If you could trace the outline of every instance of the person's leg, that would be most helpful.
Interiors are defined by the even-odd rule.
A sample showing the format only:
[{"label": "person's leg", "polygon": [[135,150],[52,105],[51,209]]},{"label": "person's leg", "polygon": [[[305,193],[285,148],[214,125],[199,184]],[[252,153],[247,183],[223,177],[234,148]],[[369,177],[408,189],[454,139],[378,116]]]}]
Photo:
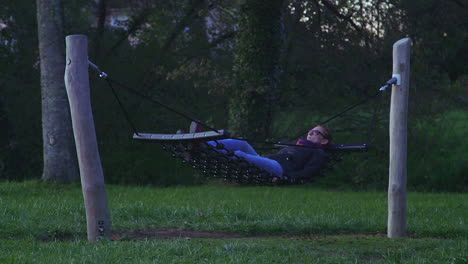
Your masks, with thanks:
[{"label": "person's leg", "polygon": [[[224,139],[216,141],[223,144],[226,150],[227,149],[233,151],[238,151],[238,150],[250,155],[259,156],[255,150],[247,141],[234,139]],[[211,145],[216,147],[216,142],[212,141],[208,141],[207,143]]]},{"label": "person's leg", "polygon": [[[277,161],[263,157],[259,156],[252,146],[247,142],[242,140],[230,139],[224,139],[216,141],[224,145],[225,149],[217,150],[221,152],[226,153],[226,149],[234,151],[235,155],[242,157],[248,162],[282,179],[283,171],[281,165]],[[212,141],[208,141],[207,143],[215,147],[216,147],[216,142]]]},{"label": "person's leg", "polygon": [[281,178],[283,174],[283,170],[281,166],[277,161],[263,157],[256,155],[247,154],[247,153],[238,150],[238,151],[233,152],[238,156],[243,157],[245,160],[254,165],[265,170],[270,173]]}]

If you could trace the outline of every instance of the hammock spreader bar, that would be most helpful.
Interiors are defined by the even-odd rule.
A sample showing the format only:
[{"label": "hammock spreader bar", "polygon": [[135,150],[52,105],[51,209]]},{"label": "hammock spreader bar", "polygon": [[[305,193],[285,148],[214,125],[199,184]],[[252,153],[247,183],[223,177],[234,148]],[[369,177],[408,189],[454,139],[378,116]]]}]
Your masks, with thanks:
[{"label": "hammock spreader bar", "polygon": [[209,131],[196,133],[180,134],[160,134],[140,133],[136,133],[133,135],[133,139],[142,140],[170,141],[209,141],[216,140],[225,139],[230,137],[230,133],[226,130],[216,130],[219,132]]},{"label": "hammock spreader bar", "polygon": [[[325,147],[323,147],[323,150],[329,152],[363,152],[368,151],[369,147],[369,143],[350,143],[346,144],[330,144]],[[279,142],[274,145],[276,146],[282,147],[285,146],[294,146],[294,142]]]},{"label": "hammock spreader bar", "polygon": [[351,144],[333,144],[325,148],[326,151],[335,152],[363,152],[368,151],[369,147],[370,146],[366,143],[355,143]]}]

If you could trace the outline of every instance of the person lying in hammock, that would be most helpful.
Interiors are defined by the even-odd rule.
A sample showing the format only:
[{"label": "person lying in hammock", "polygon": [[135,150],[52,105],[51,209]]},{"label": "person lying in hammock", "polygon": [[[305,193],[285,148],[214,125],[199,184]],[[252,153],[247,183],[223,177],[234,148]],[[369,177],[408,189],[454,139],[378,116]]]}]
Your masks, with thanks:
[{"label": "person lying in hammock", "polygon": [[[302,180],[309,180],[319,175],[320,170],[326,162],[328,157],[324,150],[327,145],[331,143],[331,135],[329,129],[322,125],[317,125],[309,131],[306,137],[297,140],[296,145],[305,147],[286,146],[274,154],[264,156],[260,156],[250,144],[246,141],[235,139],[226,139],[216,141],[223,144],[225,149],[233,151],[236,155],[242,157],[248,162],[267,171],[273,175],[273,183],[279,179],[283,180],[286,179],[295,181]],[[208,144],[216,146],[216,142],[209,140]]]}]

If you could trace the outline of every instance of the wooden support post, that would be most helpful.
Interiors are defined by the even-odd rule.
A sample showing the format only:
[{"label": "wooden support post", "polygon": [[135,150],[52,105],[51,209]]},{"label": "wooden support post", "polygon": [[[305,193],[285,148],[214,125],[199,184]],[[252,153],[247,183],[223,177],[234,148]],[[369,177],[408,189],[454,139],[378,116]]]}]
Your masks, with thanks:
[{"label": "wooden support post", "polygon": [[102,167],[98,150],[94,124],[90,99],[90,93],[88,67],[88,48],[87,37],[84,35],[71,35],[66,37],[66,54],[65,83],[70,105],[71,114],[73,129],[79,164],[82,188],[84,199],[86,212],[88,240],[94,242],[99,238],[110,238],[110,219],[106,192]]},{"label": "wooden support post", "polygon": [[389,238],[406,237],[406,227],[407,223],[406,214],[406,193],[407,171],[407,122],[408,100],[410,73],[410,52],[411,40],[408,38],[397,41],[393,46],[393,76],[399,78],[398,83],[392,86],[389,133],[390,133],[390,153],[389,176],[388,199],[388,224],[387,235]]}]

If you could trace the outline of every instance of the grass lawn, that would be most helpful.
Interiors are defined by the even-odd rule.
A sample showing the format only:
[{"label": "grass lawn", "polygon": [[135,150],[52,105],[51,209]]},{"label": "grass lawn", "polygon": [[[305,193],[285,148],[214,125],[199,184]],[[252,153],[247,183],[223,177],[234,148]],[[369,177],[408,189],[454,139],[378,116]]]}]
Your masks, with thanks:
[{"label": "grass lawn", "polygon": [[134,186],[107,186],[112,223],[113,239],[92,244],[86,241],[86,223],[82,193],[80,185],[58,185],[35,182],[14,183],[0,182],[0,263],[272,263],[468,263],[468,226],[468,198],[466,194],[456,193],[408,193],[408,239],[386,239],[387,205],[387,194],[383,192],[344,192],[323,190],[308,186],[270,187],[220,186],[216,185],[162,188]]}]

